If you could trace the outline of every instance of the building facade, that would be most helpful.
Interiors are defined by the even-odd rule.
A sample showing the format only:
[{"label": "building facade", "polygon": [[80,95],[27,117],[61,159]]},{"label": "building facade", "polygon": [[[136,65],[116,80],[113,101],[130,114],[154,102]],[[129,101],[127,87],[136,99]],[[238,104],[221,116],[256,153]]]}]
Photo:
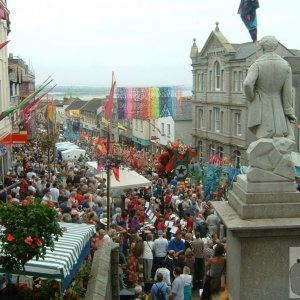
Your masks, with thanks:
[{"label": "building facade", "polygon": [[[0,50],[0,112],[7,110],[10,106],[9,80],[8,73],[8,57],[7,46],[6,46]],[[10,159],[10,146],[3,143],[4,139],[11,134],[12,130],[11,120],[9,116],[0,121],[0,182],[3,182],[4,176],[11,164]],[[0,21],[0,44],[8,40],[9,26],[9,12],[6,5],[6,0],[0,0],[0,6],[1,14],[3,17]]]},{"label": "building facade", "polygon": [[[247,165],[247,160],[246,151],[249,145],[255,138],[253,134],[247,129],[247,115],[248,105],[243,90],[243,82],[247,74],[247,70],[251,65],[262,53],[262,49],[256,48],[254,43],[230,44],[221,32],[217,23],[214,31],[212,31],[201,51],[199,52],[195,39],[192,46],[190,55],[192,62],[193,84],[193,144],[197,151],[199,160],[204,162],[208,160],[212,155],[217,154],[222,158],[227,158],[234,166]],[[298,82],[295,78],[297,69],[299,73],[299,58],[296,52],[288,49],[279,43],[276,53],[294,64],[291,64],[293,76],[294,103],[299,102],[299,84],[295,86]],[[296,117],[300,117],[299,104],[295,104],[295,109]],[[297,143],[299,146],[299,135]],[[294,98],[298,96],[298,101]]]}]

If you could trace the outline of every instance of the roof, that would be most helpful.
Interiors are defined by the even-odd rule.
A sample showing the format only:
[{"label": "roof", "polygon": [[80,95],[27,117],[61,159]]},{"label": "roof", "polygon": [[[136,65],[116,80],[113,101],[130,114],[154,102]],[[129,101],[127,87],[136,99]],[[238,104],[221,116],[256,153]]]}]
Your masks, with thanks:
[{"label": "roof", "polygon": [[93,99],[85,103],[87,104],[85,105],[81,108],[82,113],[83,111],[92,112],[96,112],[99,107],[102,106],[103,106],[103,99],[97,98],[93,98]]},{"label": "roof", "polygon": [[66,110],[72,110],[81,109],[87,102],[88,101],[79,100],[75,100],[64,110],[68,111]]},{"label": "roof", "polygon": [[234,57],[234,60],[244,59],[249,57],[255,53],[256,52],[255,45],[253,42],[247,42],[249,43],[237,44],[231,44],[234,48],[236,51],[236,53]]},{"label": "roof", "polygon": [[174,121],[187,121],[192,120],[192,102],[190,101],[184,101],[179,105],[177,107],[177,112],[176,116],[173,117]]},{"label": "roof", "polygon": [[291,52],[295,54],[295,56],[300,57],[300,50],[296,49],[291,49]]}]

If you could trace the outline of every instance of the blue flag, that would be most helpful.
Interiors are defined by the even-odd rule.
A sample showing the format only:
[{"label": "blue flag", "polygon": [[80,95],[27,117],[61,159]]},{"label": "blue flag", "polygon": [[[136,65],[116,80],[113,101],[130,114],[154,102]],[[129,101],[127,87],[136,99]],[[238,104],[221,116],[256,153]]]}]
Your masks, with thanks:
[{"label": "blue flag", "polygon": [[238,11],[242,20],[246,26],[254,43],[257,39],[257,24],[256,9],[259,8],[259,4],[258,0],[241,0],[240,5]]}]

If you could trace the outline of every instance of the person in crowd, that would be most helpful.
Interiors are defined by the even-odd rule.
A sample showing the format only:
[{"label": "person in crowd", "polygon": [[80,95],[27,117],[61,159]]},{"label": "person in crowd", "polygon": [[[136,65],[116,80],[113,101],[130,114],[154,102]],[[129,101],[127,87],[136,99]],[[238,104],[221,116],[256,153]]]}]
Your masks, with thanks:
[{"label": "person in crowd", "polygon": [[167,300],[169,299],[169,295],[170,289],[169,285],[164,281],[163,280],[163,274],[159,273],[158,273],[156,277],[157,282],[152,285],[151,290],[151,299],[154,300],[164,299]]},{"label": "person in crowd", "polygon": [[136,286],[138,284],[139,280],[139,259],[143,254],[144,250],[143,247],[144,245],[142,239],[138,236],[136,236],[131,244],[130,252],[129,252],[127,268],[128,272],[128,281],[132,286]]},{"label": "person in crowd", "polygon": [[206,223],[208,227],[209,233],[211,236],[214,233],[218,233],[218,228],[220,223],[220,219],[219,218],[215,213],[214,209],[211,209],[209,212],[209,214],[206,219]]},{"label": "person in crowd", "polygon": [[184,282],[184,300],[191,300],[192,295],[192,291],[193,283],[192,285],[193,279],[193,277],[192,277],[190,268],[188,266],[184,266],[182,274],[180,276]]},{"label": "person in crowd", "polygon": [[170,299],[173,300],[184,300],[184,290],[185,282],[180,276],[182,272],[180,268],[179,267],[175,267],[173,271],[174,278],[175,278],[172,284],[171,292],[170,295]]},{"label": "person in crowd", "polygon": [[154,275],[156,271],[161,265],[162,262],[165,258],[167,254],[168,242],[168,241],[164,236],[164,232],[160,230],[157,232],[158,238],[154,240],[153,248],[154,254],[154,258],[152,271],[152,275]]},{"label": "person in crowd", "polygon": [[186,265],[189,269],[190,273],[190,275],[194,276],[195,257],[194,252],[191,248],[187,248],[189,249],[186,249],[185,256],[185,267]]},{"label": "person in crowd", "polygon": [[151,281],[151,274],[153,262],[153,245],[154,243],[152,239],[152,234],[148,233],[144,242],[143,264],[144,268],[144,280],[147,281]]},{"label": "person in crowd", "polygon": [[157,269],[155,273],[154,280],[157,280],[157,276],[159,273],[163,275],[163,281],[166,282],[167,285],[171,286],[172,278],[173,274],[173,268],[172,270],[172,274],[168,266],[166,259],[161,262],[161,267]]},{"label": "person in crowd", "polygon": [[201,299],[204,300],[210,300],[212,295],[219,293],[221,289],[221,283],[222,285],[221,278],[224,273],[225,273],[225,269],[226,261],[224,255],[225,249],[224,251],[224,246],[221,244],[217,244],[215,249],[214,252],[214,256],[208,260],[208,269],[207,274],[205,278],[203,289],[203,291],[201,295]]},{"label": "person in crowd", "polygon": [[167,250],[174,250],[174,257],[177,258],[178,258],[179,255],[184,253],[185,251],[185,242],[186,241],[182,240],[182,235],[180,231],[177,231],[175,237],[170,240]]},{"label": "person in crowd", "polygon": [[199,232],[196,232],[195,237],[191,244],[195,257],[194,269],[193,276],[193,280],[194,286],[198,286],[200,285],[203,278],[204,268],[204,244],[203,240],[202,240]]}]

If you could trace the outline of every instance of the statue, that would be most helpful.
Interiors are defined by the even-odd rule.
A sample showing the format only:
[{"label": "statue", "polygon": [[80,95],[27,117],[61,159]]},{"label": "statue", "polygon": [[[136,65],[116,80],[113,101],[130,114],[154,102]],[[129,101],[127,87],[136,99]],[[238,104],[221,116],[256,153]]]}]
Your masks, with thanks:
[{"label": "statue", "polygon": [[267,36],[261,39],[260,44],[263,50],[263,55],[256,60],[249,69],[248,73],[244,82],[244,89],[246,98],[249,102],[248,115],[248,127],[256,136],[258,140],[250,144],[247,150],[249,161],[249,167],[247,173],[247,180],[250,182],[291,182],[295,180],[295,170],[290,158],[290,154],[295,145],[295,139],[292,125],[297,119],[294,114],[294,109],[292,105],[292,73],[289,64],[282,58],[274,52],[278,46],[278,42],[274,36]]},{"label": "statue", "polygon": [[276,38],[272,36],[267,36],[261,39],[260,44],[263,50],[263,55],[255,61],[249,69],[247,76],[244,82],[244,88],[246,99],[250,102],[248,112],[248,128],[255,134],[258,139],[263,138],[283,137],[294,140],[294,135],[291,123],[296,121],[294,114],[294,110],[292,106],[292,73],[289,64],[282,58],[274,52],[278,46],[278,42]]}]

